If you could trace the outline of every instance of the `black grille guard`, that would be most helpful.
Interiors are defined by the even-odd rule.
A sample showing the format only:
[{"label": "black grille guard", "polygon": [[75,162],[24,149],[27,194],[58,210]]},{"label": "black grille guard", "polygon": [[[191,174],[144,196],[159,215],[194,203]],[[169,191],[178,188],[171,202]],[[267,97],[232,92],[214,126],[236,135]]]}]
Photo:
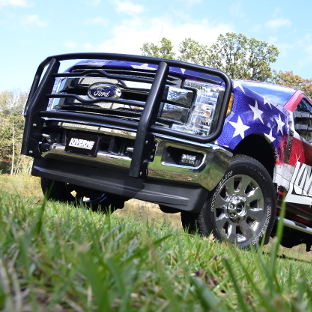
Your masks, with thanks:
[{"label": "black grille guard", "polygon": [[[25,126],[21,153],[36,158],[41,158],[41,154],[38,148],[41,137],[43,125],[43,117],[57,119],[95,123],[120,127],[125,127],[136,131],[136,137],[134,145],[133,154],[129,175],[133,177],[140,177],[147,167],[147,161],[148,155],[153,139],[152,133],[158,133],[190,141],[201,143],[209,143],[217,139],[222,130],[231,93],[231,79],[223,72],[215,69],[173,60],[130,55],[106,53],[75,53],[71,54],[57,55],[49,57],[40,64],[36,72],[25,109]],[[80,60],[82,59],[111,60],[132,62],[157,65],[158,67],[139,122],[98,115],[86,114],[62,111],[46,111],[50,98],[56,97],[52,94],[52,89],[54,85],[55,77],[67,77],[73,75],[69,73],[58,73],[61,61],[72,60]],[[199,73],[217,77],[223,81],[225,86],[225,91],[221,103],[218,103],[219,107],[218,114],[215,115],[216,125],[211,133],[207,136],[203,136],[182,132],[159,126],[155,124],[170,67],[180,68],[193,71]],[[97,75],[108,76],[105,70],[95,69],[97,70],[83,70],[78,74],[85,76],[96,73]],[[111,99],[101,99],[101,101],[111,102]],[[122,99],[113,101],[122,103]],[[197,80],[205,81],[204,77]],[[114,77],[120,79],[119,74]],[[46,67],[45,74],[42,73]],[[110,74],[110,78],[115,76]]]}]

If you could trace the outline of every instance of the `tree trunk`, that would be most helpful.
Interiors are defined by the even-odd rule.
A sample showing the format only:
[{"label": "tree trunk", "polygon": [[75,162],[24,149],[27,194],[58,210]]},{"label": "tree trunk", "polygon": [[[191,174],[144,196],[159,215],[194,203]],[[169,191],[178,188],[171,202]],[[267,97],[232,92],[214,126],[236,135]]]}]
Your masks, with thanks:
[{"label": "tree trunk", "polygon": [[10,175],[13,175],[14,169],[15,153],[15,134],[14,123],[13,121],[12,141],[12,159],[11,170]]}]

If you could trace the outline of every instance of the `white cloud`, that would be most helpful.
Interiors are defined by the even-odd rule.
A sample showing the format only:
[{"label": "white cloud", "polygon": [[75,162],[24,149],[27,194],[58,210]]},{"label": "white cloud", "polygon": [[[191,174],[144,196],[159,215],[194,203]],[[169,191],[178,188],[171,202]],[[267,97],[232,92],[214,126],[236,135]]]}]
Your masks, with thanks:
[{"label": "white cloud", "polygon": [[77,43],[75,42],[68,42],[64,43],[64,46],[70,49],[75,49],[77,47]]},{"label": "white cloud", "polygon": [[181,25],[177,25],[174,20],[164,15],[164,17],[151,19],[137,18],[128,19],[120,24],[118,27],[113,30],[113,37],[97,45],[87,43],[84,47],[85,51],[104,52],[126,53],[133,54],[141,54],[140,47],[147,42],[157,44],[162,37],[165,37],[172,41],[176,51],[177,52],[179,44],[183,39],[190,37],[198,41],[202,44],[209,45],[216,41],[217,37],[222,33],[223,34],[233,31],[231,26],[224,24],[212,24],[205,20],[198,20],[195,22],[189,22]]},{"label": "white cloud", "polygon": [[33,3],[31,3],[27,0],[0,0],[0,8],[6,6],[19,6],[26,7],[31,5]]},{"label": "white cloud", "polygon": [[86,20],[86,22],[85,23],[90,25],[107,26],[109,20],[98,16],[99,17],[97,17],[90,19]]},{"label": "white cloud", "polygon": [[128,0],[114,0],[113,2],[117,7],[117,12],[121,12],[126,13],[130,15],[138,14],[143,12],[144,11],[144,7],[140,5],[136,4],[134,4]]},{"label": "white cloud", "polygon": [[[83,46],[86,52],[96,52],[96,48],[95,50],[94,47],[91,45],[93,44],[87,43],[86,42]],[[103,51],[101,52],[105,52],[107,51]]]},{"label": "white cloud", "polygon": [[27,27],[29,26],[33,26],[44,27],[48,25],[40,19],[38,15],[34,14],[33,15],[29,15],[24,18],[21,22],[21,24]]},{"label": "white cloud", "polygon": [[265,25],[267,28],[276,29],[281,27],[290,26],[292,25],[291,21],[288,20],[288,19],[276,18],[278,19],[274,19],[267,21]]}]

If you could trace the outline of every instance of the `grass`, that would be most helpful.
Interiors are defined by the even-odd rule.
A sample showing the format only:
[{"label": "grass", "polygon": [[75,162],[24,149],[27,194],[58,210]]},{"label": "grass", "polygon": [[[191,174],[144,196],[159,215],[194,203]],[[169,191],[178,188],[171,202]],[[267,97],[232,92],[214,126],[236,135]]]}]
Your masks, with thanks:
[{"label": "grass", "polygon": [[[0,311],[172,311],[312,311],[311,270],[309,254],[295,253],[282,257],[276,239],[262,252],[254,250],[248,252],[240,250],[224,243],[215,243],[208,238],[185,234],[178,223],[178,216],[165,215],[157,211],[153,205],[137,201],[129,202],[126,208],[111,215],[105,215],[69,205],[44,201],[40,193],[38,180],[30,177],[15,177],[1,176],[0,211]],[[25,188],[21,186],[23,180],[28,180]]]}]

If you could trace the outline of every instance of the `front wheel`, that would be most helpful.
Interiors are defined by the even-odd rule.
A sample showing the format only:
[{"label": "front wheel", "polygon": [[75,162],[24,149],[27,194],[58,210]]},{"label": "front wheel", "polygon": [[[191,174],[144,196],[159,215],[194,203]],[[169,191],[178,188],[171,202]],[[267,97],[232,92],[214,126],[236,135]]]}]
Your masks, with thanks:
[{"label": "front wheel", "polygon": [[72,202],[79,205],[81,204],[90,208],[95,211],[100,210],[103,212],[114,211],[118,208],[123,208],[124,204],[124,199],[117,195],[112,194],[86,188],[62,182],[56,181],[51,180],[46,178],[41,178],[41,185],[43,193],[47,196],[47,200],[48,199],[64,202]]},{"label": "front wheel", "polygon": [[201,231],[208,235],[212,233],[216,239],[228,241],[243,249],[249,248],[253,245],[258,245],[264,236],[265,240],[264,243],[268,242],[275,221],[276,209],[276,194],[271,177],[263,165],[256,160],[248,156],[242,155],[236,155],[232,160],[225,175],[210,195],[207,202],[199,216],[198,225]]}]

